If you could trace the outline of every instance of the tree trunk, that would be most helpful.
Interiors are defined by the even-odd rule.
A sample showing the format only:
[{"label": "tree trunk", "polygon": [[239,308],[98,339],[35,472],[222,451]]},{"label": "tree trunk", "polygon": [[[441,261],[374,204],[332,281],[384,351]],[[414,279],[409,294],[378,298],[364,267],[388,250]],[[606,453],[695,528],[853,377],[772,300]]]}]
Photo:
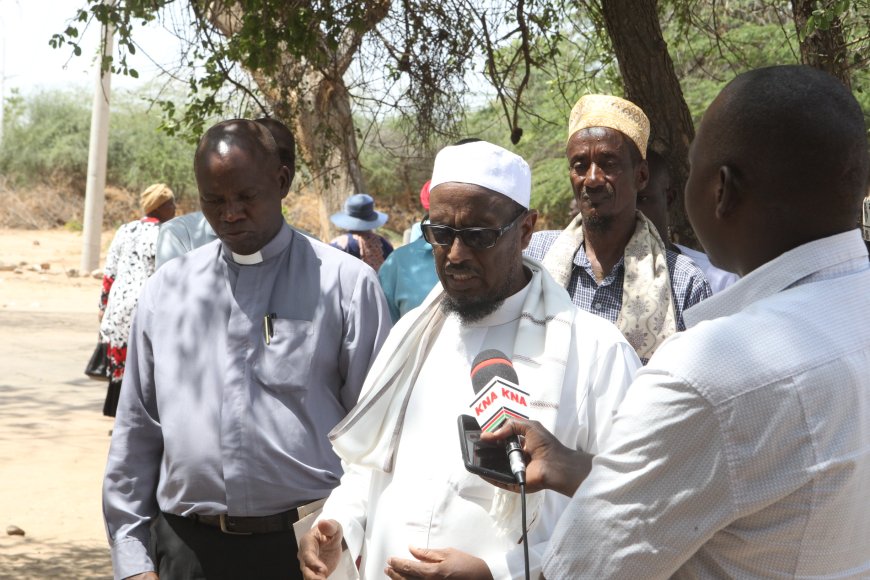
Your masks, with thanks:
[{"label": "tree trunk", "polygon": [[[792,9],[795,25],[800,42],[800,50],[802,63],[825,71],[841,80],[845,86],[851,90],[851,81],[846,49],[841,20],[837,16],[832,20],[829,26],[823,29],[817,27],[810,35],[805,34],[807,23],[816,6],[816,0],[792,0]],[[828,10],[832,10],[831,2],[826,2]]]},{"label": "tree trunk", "polygon": [[[608,35],[612,43],[624,84],[626,98],[641,107],[651,121],[650,147],[664,156],[671,170],[672,182],[678,192],[682,192],[688,176],[688,152],[690,143],[694,136],[694,128],[690,112],[684,98],[660,25],[656,0],[602,0],[601,5]],[[675,240],[690,247],[700,248],[686,217],[682,195],[678,195],[669,213],[671,231]]]},{"label": "tree trunk", "polygon": [[[324,55],[323,64],[316,68],[309,63],[292,57],[287,51],[283,51],[278,67],[267,72],[256,70],[249,71],[272,108],[275,116],[293,127],[297,143],[297,151],[312,175],[312,185],[320,201],[320,230],[317,235],[326,243],[337,233],[329,220],[330,215],[341,208],[347,197],[365,190],[351,109],[350,96],[343,78],[356,53],[364,33],[372,29],[386,16],[390,5],[387,0],[370,0],[367,4],[365,28],[346,31],[334,51]],[[209,17],[214,26],[228,38],[239,29],[244,14],[238,3],[215,3]],[[324,41],[320,43],[324,51],[331,44]]]},{"label": "tree trunk", "polygon": [[310,171],[313,187],[320,201],[320,230],[318,234],[321,240],[328,242],[338,233],[329,220],[330,215],[342,208],[344,201],[352,194],[365,191],[350,103],[350,96],[342,78],[330,79],[320,72],[310,69],[302,72],[303,82],[282,82],[282,76],[296,77],[294,63],[287,63],[285,74],[279,73],[272,79],[255,74],[254,78],[272,107],[276,117],[285,121],[293,127],[297,143],[297,151]]}]

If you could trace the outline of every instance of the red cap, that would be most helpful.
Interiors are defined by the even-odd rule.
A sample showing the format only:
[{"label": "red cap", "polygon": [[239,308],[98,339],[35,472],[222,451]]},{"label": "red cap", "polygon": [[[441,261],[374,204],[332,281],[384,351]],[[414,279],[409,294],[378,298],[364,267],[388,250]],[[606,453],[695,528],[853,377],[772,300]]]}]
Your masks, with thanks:
[{"label": "red cap", "polygon": [[422,205],[424,209],[429,210],[429,206],[430,188],[431,180],[428,180],[421,189],[420,194],[420,200]]}]

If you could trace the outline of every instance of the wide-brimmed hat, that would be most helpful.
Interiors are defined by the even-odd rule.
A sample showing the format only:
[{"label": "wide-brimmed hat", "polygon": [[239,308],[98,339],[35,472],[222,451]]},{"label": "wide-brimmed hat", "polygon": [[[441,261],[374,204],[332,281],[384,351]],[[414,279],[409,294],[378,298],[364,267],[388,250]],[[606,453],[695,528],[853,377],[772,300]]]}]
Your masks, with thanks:
[{"label": "wide-brimmed hat", "polygon": [[388,219],[388,214],[374,210],[374,200],[369,194],[354,194],[345,202],[344,211],[333,214],[330,217],[331,222],[339,228],[351,231],[363,231],[375,229],[383,225]]}]

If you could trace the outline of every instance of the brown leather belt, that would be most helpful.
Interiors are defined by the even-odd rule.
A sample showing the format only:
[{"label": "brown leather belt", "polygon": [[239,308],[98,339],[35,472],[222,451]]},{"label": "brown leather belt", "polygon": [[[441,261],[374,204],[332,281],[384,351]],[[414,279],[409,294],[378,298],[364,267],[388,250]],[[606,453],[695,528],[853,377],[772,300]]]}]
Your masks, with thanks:
[{"label": "brown leather belt", "polygon": [[242,535],[261,534],[291,531],[295,522],[299,520],[299,511],[295,508],[281,513],[267,516],[256,517],[220,515],[207,515],[193,514],[188,517],[200,524],[217,527],[224,533]]}]

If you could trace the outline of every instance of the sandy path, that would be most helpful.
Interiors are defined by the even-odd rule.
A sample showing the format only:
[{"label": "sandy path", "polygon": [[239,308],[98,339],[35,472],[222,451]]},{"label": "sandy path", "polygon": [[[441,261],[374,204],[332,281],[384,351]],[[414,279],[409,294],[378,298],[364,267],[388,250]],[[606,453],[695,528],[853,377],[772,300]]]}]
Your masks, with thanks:
[{"label": "sandy path", "polygon": [[[0,230],[0,264],[27,263],[22,272],[0,271],[0,578],[39,579],[52,577],[71,578],[110,578],[111,567],[101,514],[100,491],[112,420],[101,415],[106,383],[85,378],[82,371],[96,341],[98,327],[96,313],[100,280],[66,276],[65,269],[78,268],[82,242],[80,234],[63,231],[24,231]],[[25,537],[5,535],[9,524],[25,530]],[[49,264],[49,269],[41,274],[31,270],[28,265]],[[110,232],[105,238],[104,249],[111,237]]]}]

